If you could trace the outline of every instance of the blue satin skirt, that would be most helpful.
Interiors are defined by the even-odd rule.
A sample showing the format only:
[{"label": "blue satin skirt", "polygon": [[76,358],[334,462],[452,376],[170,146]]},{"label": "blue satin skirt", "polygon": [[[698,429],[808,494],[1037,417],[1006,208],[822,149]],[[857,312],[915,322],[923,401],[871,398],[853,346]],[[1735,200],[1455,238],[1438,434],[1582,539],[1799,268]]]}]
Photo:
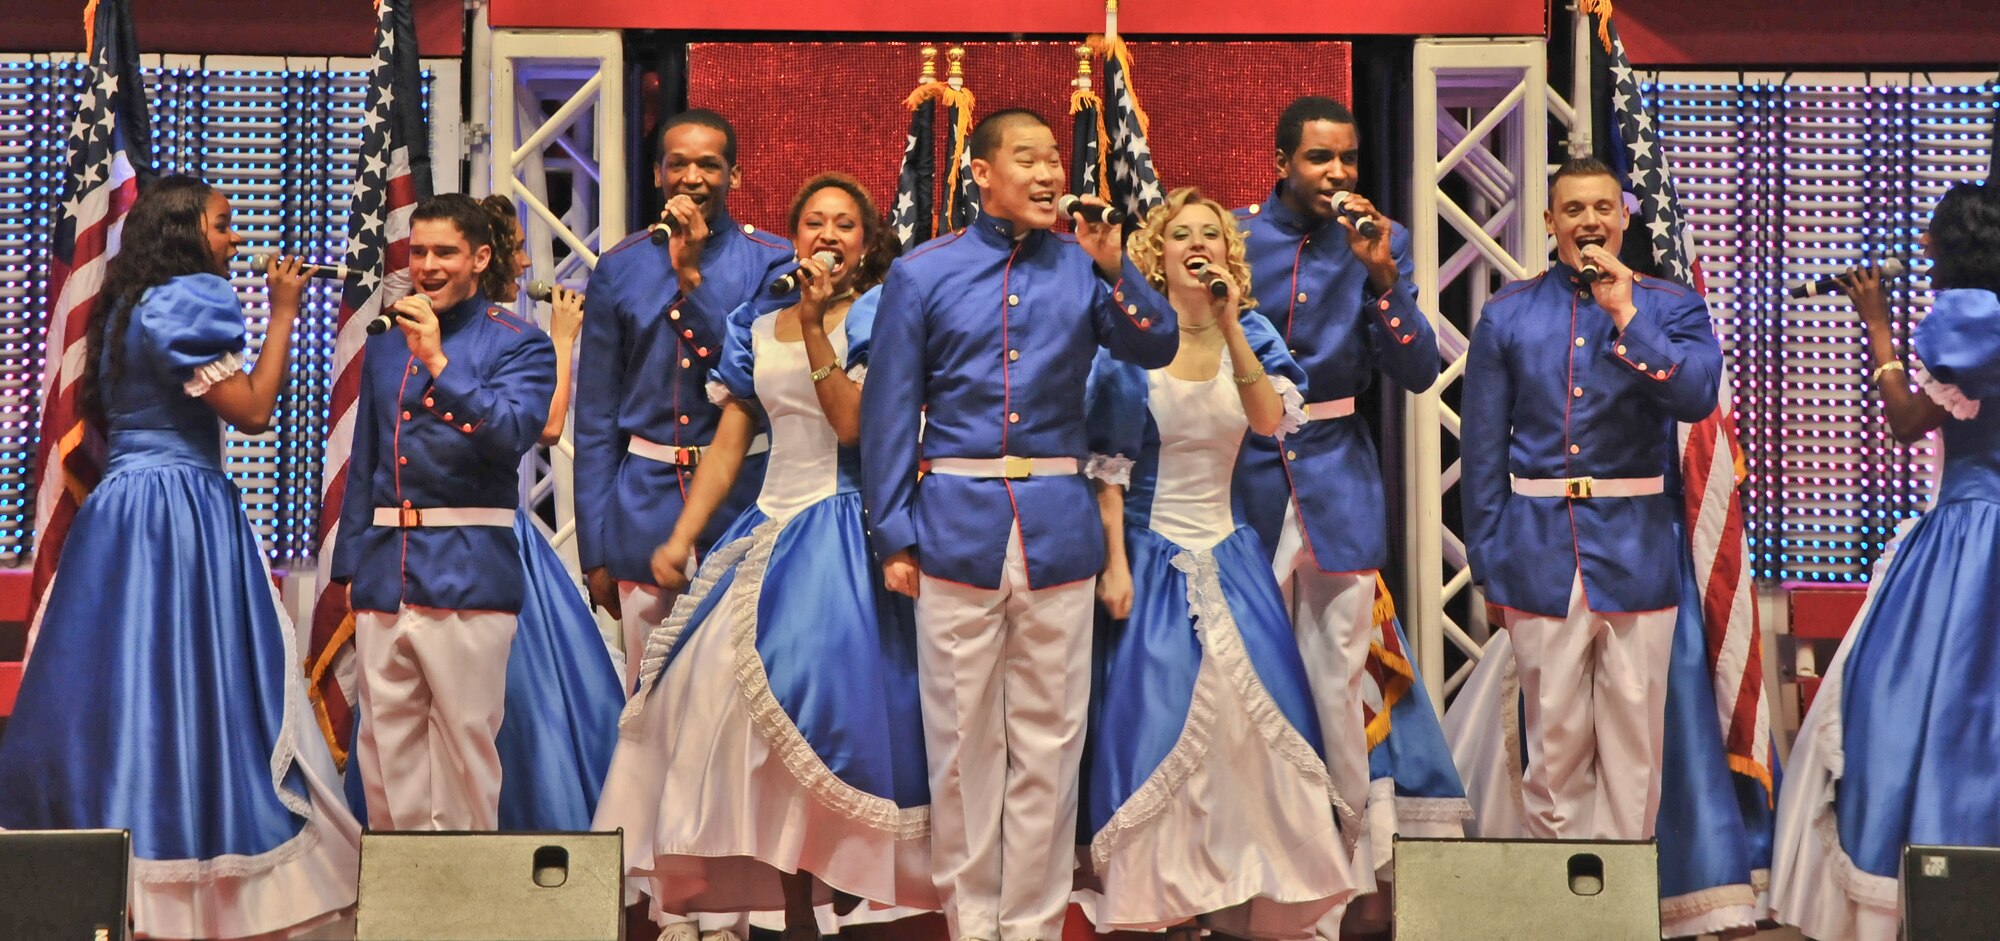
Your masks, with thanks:
[{"label": "blue satin skirt", "polygon": [[[1081,843],[1089,843],[1170,754],[1187,724],[1196,681],[1204,655],[1189,599],[1188,576],[1171,563],[1186,550],[1145,528],[1127,527],[1126,543],[1133,584],[1131,616],[1121,621],[1100,620],[1096,634],[1088,734],[1082,768]],[[1325,750],[1312,695],[1292,627],[1267,557],[1253,530],[1245,526],[1209,550],[1215,560],[1222,592],[1255,674],[1284,717],[1324,761]]]},{"label": "blue satin skirt", "polygon": [[1860,870],[1895,879],[1904,843],[2000,846],[2000,724],[1994,721],[2000,696],[2000,503],[1964,499],[1934,507],[1911,528],[1881,581],[1866,619],[1857,627],[1843,671],[1841,709],[1844,774],[1837,780],[1835,801],[1841,846]]},{"label": "blue satin skirt", "polygon": [[[624,703],[623,683],[588,604],[551,545],[523,509],[517,511],[514,529],[520,546],[526,592],[508,662],[503,721],[495,740],[503,771],[498,820],[501,831],[588,831],[617,739],[618,717]],[[346,796],[355,813],[365,819],[365,800],[358,772],[346,775]]]},{"label": "blue satin skirt", "polygon": [[[0,747],[0,829],[122,828],[131,830],[133,854],[140,860],[203,860],[270,853],[302,831],[304,819],[286,806],[308,807],[307,787],[285,736],[316,735],[301,706],[285,728],[288,685],[303,689],[258,544],[234,484],[212,467],[184,463],[121,468],[114,468],[82,506],[68,537],[13,716]],[[274,782],[274,754],[290,769]]]},{"label": "blue satin skirt", "polygon": [[[838,493],[805,508],[782,524],[762,573],[746,573],[741,558],[720,572],[704,564],[699,578],[715,582],[697,604],[664,661],[669,665],[698,631],[731,629],[730,613],[721,607],[737,577],[760,577],[755,645],[774,698],[826,768],[847,785],[907,809],[929,805],[929,793],[912,599],[886,591],[866,538],[859,493]],[[754,505],[740,516],[717,541],[712,557],[720,558],[771,520]],[[659,678],[657,669],[642,681],[649,686]]]}]

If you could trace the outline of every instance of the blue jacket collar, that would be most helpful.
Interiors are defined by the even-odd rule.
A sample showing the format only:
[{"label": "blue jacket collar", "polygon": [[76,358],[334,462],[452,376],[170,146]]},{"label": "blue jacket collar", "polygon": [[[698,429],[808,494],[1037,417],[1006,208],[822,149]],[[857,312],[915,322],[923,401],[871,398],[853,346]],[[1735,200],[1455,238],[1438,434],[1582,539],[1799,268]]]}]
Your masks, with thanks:
[{"label": "blue jacket collar", "polygon": [[1285,182],[1281,179],[1273,187],[1269,197],[1262,209],[1261,214],[1270,217],[1273,223],[1285,230],[1302,235],[1313,233],[1325,226],[1335,224],[1330,220],[1322,220],[1315,216],[1302,215],[1295,211],[1284,198]]}]

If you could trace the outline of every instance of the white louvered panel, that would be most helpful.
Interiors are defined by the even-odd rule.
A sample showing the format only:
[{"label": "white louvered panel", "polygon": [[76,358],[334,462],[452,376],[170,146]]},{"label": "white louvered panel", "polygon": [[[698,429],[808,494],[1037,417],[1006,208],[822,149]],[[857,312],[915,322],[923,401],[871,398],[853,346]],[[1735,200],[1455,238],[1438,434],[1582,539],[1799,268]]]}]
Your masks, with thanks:
[{"label": "white louvered panel", "polygon": [[[1845,299],[1788,300],[1784,286],[1836,272],[1863,259],[1920,258],[1917,238],[1933,204],[1950,184],[1985,176],[1991,139],[1992,92],[1975,84],[1985,77],[1850,75],[1788,77],[1667,72],[1647,86],[1708,277],[1710,303],[1736,371],[1738,412],[1752,477],[1744,492],[1758,577],[1815,581],[1861,581],[1899,520],[1920,511],[1930,498],[1932,446],[1899,447],[1889,438],[1866,374],[1866,354],[1857,317]],[[1907,351],[1908,328],[1928,310],[1929,285],[1920,271],[1896,285],[1897,341]]]}]

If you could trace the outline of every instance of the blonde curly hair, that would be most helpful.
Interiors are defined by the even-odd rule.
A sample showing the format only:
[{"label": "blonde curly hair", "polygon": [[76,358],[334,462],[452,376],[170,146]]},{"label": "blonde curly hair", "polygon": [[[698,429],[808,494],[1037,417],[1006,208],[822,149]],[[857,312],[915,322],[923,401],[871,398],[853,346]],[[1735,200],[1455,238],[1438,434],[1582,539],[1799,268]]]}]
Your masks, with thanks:
[{"label": "blonde curly hair", "polygon": [[1176,188],[1169,193],[1165,201],[1151,210],[1140,227],[1128,238],[1127,255],[1154,288],[1164,290],[1165,276],[1161,266],[1167,224],[1191,204],[1210,208],[1220,221],[1227,257],[1226,274],[1235,284],[1241,299],[1241,309],[1256,307],[1256,299],[1252,291],[1250,269],[1246,259],[1246,245],[1243,233],[1232,213],[1219,203],[1204,196],[1195,186]]}]

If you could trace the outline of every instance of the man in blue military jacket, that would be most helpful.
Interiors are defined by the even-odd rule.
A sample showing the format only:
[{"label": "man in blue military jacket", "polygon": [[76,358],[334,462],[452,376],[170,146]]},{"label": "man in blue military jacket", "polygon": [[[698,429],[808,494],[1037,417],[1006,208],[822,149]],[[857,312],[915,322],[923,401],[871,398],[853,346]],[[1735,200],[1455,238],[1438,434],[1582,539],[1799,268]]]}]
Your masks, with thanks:
[{"label": "man in blue military jacket", "polygon": [[1088,697],[1094,583],[1106,558],[1093,495],[1079,471],[1087,451],[1083,390],[1097,347],[1151,369],[1169,364],[1179,344],[1173,311],[1123,256],[1118,226],[1077,221],[1077,238],[1052,233],[1064,179],[1055,140],[1046,122],[1029,111],[1007,110],[983,118],[968,143],[983,213],[969,229],[923,245],[893,265],[883,290],[861,422],[863,490],[872,537],[890,589],[916,597],[919,663],[932,795],[932,849],[937,885],[953,939],[1052,941],[1061,935],[1074,861],[1080,751]]},{"label": "man in blue military jacket", "polygon": [[[588,282],[576,387],[575,456],[577,548],[592,600],[622,620],[628,691],[635,685],[647,635],[668,615],[672,601],[651,575],[650,556],[671,534],[702,451],[712,440],[721,414],[705,393],[710,369],[719,362],[728,317],[739,305],[753,301],[774,309],[786,300],[769,296],[768,287],[794,257],[788,242],[737,224],[727,212],[727,195],[741,180],[733,126],[714,111],[692,110],[669,119],[662,128],[655,182],[669,197],[661,217],[674,233],[665,245],[653,244],[648,231],[636,233],[602,255]],[[704,551],[761,487],[768,438],[757,436],[727,501],[697,547]]]},{"label": "man in blue military jacket", "polygon": [[420,201],[411,216],[410,271],[413,293],[394,304],[399,329],[367,342],[333,577],[348,582],[360,671],[358,705],[363,718],[355,752],[364,782],[369,826],[387,830],[490,830],[496,828],[502,769],[494,741],[503,717],[506,666],[523,594],[514,524],[520,458],[535,444],[547,417],[557,366],[552,343],[538,328],[487,302],[477,282],[492,257],[490,218],[477,202],[459,193]]},{"label": "man in blue military jacket", "polygon": [[1587,159],[1564,165],[1552,180],[1547,225],[1556,240],[1558,263],[1542,276],[1508,285],[1487,302],[1472,337],[1463,397],[1462,484],[1470,565],[1489,602],[1502,610],[1519,668],[1527,759],[1522,791],[1528,834],[1542,838],[1643,839],[1652,836],[1658,806],[1667,674],[1679,587],[1678,498],[1664,491],[1664,472],[1676,456],[1676,422],[1697,422],[1714,410],[1722,361],[1703,298],[1684,285],[1635,274],[1617,259],[1629,217],[1618,180],[1603,164]]},{"label": "man in blue military jacket", "polygon": [[[1355,415],[1355,398],[1373,385],[1378,371],[1409,391],[1424,391],[1437,378],[1440,362],[1432,326],[1417,304],[1408,231],[1357,195],[1359,143],[1355,117],[1344,105],[1327,98],[1307,95],[1288,105],[1275,124],[1278,181],[1266,202],[1240,210],[1258,307],[1275,324],[1306,376],[1308,423],[1283,441],[1250,435],[1239,457],[1237,492],[1246,517],[1274,557],[1274,573],[1287,598],[1302,654],[1311,671],[1335,789],[1360,811],[1372,785],[1364,715],[1367,658],[1377,635],[1374,614],[1379,569],[1388,562],[1387,517],[1378,453],[1365,419]],[[1463,832],[1456,816],[1421,823],[1414,812],[1400,830],[1406,835],[1457,836]],[[1378,865],[1369,833],[1355,833],[1354,869],[1368,889]],[[1379,808],[1363,820],[1385,818]]]}]

